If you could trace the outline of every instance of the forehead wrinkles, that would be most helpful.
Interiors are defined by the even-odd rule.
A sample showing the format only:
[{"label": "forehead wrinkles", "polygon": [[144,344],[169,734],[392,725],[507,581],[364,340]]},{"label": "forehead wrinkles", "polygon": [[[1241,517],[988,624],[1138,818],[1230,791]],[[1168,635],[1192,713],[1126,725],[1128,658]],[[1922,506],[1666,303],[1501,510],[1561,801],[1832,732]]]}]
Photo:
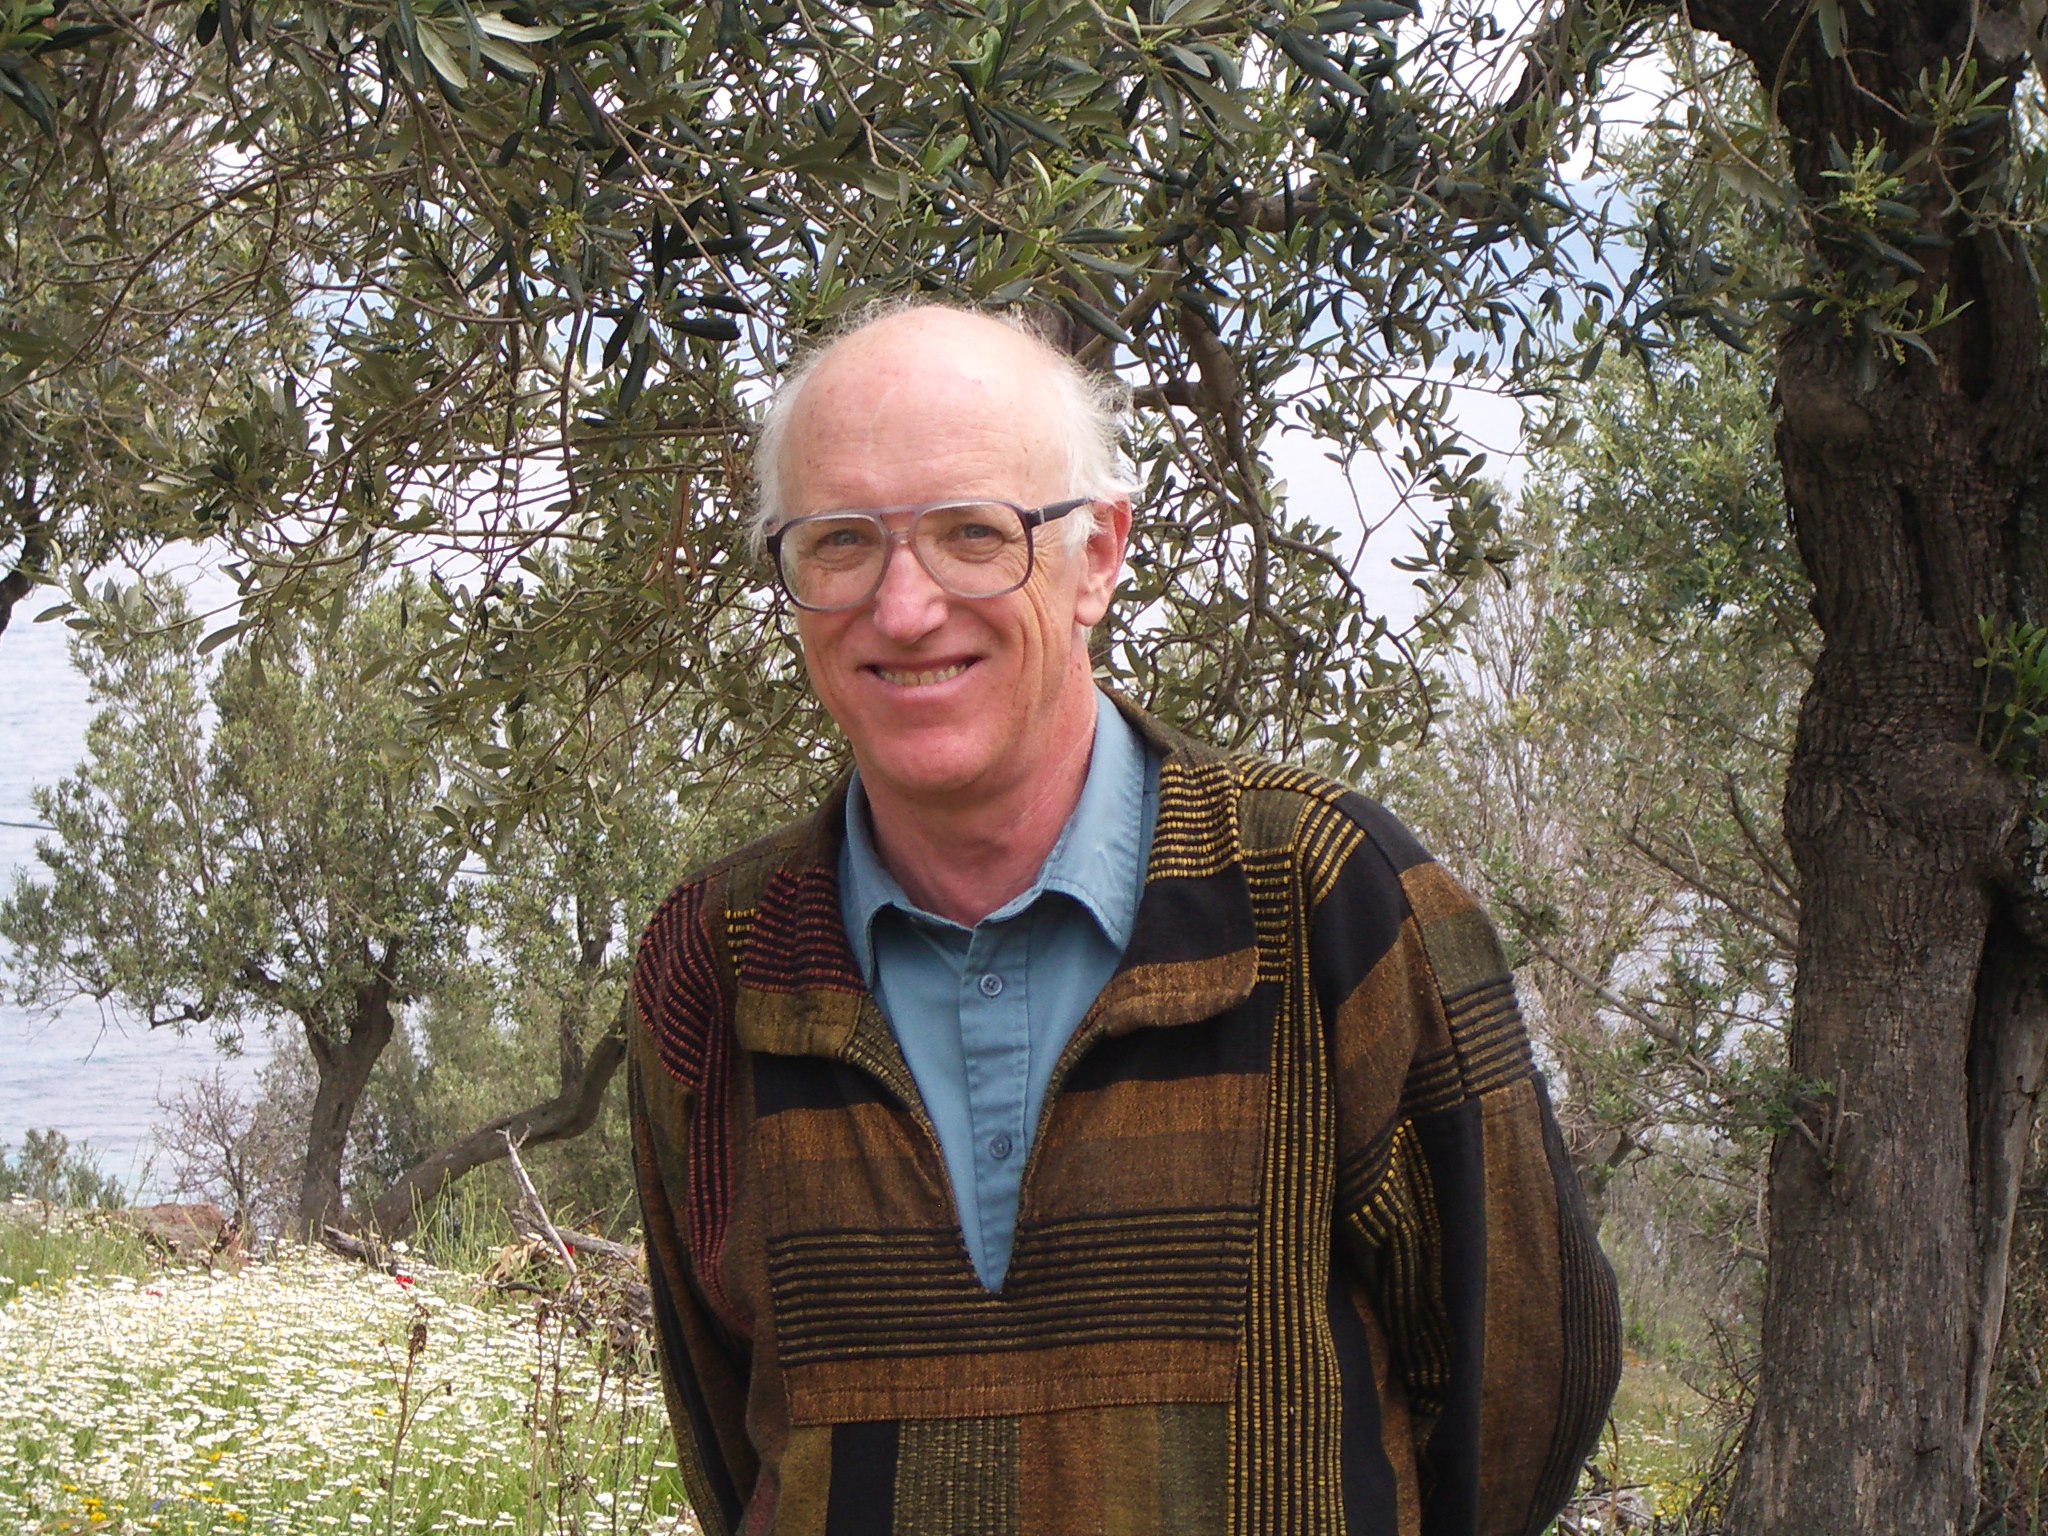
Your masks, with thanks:
[{"label": "forehead wrinkles", "polygon": [[[1044,360],[1018,342],[999,347],[910,346],[907,338],[866,339],[856,335],[826,358],[804,384],[792,420],[792,470],[806,488],[871,471],[930,465],[935,475],[969,473],[992,476],[998,483],[977,488],[1004,494],[1024,494],[1048,472],[1049,460],[1057,451],[1045,391],[1031,386],[1044,369]],[[925,489],[938,496],[966,488],[934,483]],[[1066,473],[1064,463],[1049,469],[1055,480]]]}]

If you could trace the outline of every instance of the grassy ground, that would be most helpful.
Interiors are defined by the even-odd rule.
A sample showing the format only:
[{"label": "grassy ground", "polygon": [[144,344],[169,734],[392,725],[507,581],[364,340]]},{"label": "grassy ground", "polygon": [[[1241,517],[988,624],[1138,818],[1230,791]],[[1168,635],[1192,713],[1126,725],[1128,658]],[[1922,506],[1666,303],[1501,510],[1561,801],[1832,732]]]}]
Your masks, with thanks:
[{"label": "grassy ground", "polygon": [[1723,1431],[1713,1404],[1693,1388],[1678,1367],[1629,1352],[1607,1432],[1593,1460],[1596,1491],[1581,1497],[1559,1528],[1564,1533],[1679,1532],[1723,1439]]},{"label": "grassy ground", "polygon": [[416,1536],[431,1532],[632,1533],[686,1530],[659,1394],[643,1355],[610,1351],[597,1328],[587,1338],[558,1300],[496,1293],[467,1276],[424,1266],[389,1276],[314,1250],[290,1250],[233,1274],[155,1265],[132,1237],[93,1218],[41,1218],[19,1211],[0,1217],[0,1531],[47,1536],[108,1532],[201,1536],[258,1531],[300,1536],[330,1531]]},{"label": "grassy ground", "polygon": [[4,1306],[22,1292],[62,1284],[78,1275],[139,1277],[155,1273],[161,1265],[138,1234],[104,1213],[72,1213],[28,1201],[0,1204],[0,1306]]}]

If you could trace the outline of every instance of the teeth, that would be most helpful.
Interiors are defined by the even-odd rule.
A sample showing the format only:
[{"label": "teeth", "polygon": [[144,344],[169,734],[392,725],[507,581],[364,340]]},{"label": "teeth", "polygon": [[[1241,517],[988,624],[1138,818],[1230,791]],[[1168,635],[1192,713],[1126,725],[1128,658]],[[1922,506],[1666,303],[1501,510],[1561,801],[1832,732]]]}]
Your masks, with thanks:
[{"label": "teeth", "polygon": [[931,671],[912,672],[894,671],[877,666],[876,671],[883,680],[893,685],[912,687],[928,686],[948,680],[961,674],[967,669],[968,663],[959,663],[947,668]]}]

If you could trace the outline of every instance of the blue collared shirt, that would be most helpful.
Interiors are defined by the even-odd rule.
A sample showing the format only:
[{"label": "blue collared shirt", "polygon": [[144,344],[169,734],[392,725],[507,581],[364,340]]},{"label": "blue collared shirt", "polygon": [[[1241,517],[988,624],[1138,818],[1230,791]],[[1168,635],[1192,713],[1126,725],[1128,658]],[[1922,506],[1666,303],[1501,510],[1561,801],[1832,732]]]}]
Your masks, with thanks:
[{"label": "blue collared shirt", "polygon": [[968,1253],[985,1288],[999,1290],[1009,1267],[1024,1169],[1056,1061],[1129,943],[1157,812],[1159,764],[1111,702],[1098,692],[1095,738],[1080,800],[1032,886],[970,929],[917,908],[879,860],[857,774],[847,800],[840,878],[843,920],[863,975],[896,1036],[939,1141]]}]

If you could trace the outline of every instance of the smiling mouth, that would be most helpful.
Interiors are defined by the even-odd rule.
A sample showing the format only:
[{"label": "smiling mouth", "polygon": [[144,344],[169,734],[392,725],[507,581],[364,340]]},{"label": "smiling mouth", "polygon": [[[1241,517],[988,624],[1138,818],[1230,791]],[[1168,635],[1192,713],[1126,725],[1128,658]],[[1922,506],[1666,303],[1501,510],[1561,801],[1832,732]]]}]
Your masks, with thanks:
[{"label": "smiling mouth", "polygon": [[876,666],[871,669],[885,682],[902,687],[923,687],[941,683],[964,673],[972,663],[961,662],[944,668],[925,671],[902,671]]}]

